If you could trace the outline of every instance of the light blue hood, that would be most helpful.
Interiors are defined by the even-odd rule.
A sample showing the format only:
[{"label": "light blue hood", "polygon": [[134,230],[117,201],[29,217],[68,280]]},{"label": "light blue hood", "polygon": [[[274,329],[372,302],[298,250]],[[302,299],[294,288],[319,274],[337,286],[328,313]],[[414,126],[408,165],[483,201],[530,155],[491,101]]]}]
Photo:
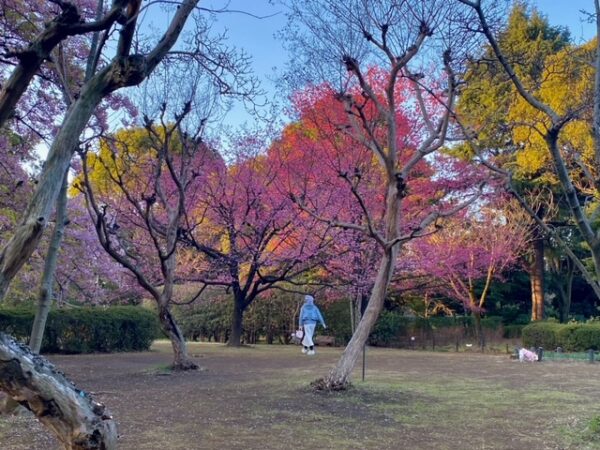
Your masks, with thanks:
[{"label": "light blue hood", "polygon": [[305,324],[314,324],[319,321],[325,328],[326,326],[323,317],[318,307],[314,303],[314,297],[310,295],[305,295],[304,299],[304,303],[301,309],[299,316],[299,326],[303,326]]}]

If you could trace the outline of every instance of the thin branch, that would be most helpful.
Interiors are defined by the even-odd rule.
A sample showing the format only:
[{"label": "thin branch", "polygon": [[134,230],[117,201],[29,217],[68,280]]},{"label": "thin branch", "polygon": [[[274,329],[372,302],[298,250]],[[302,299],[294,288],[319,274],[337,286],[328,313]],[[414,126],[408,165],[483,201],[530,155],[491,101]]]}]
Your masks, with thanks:
[{"label": "thin branch", "polygon": [[203,285],[195,295],[190,299],[186,301],[181,302],[177,302],[177,301],[171,299],[170,303],[180,306],[184,305],[188,305],[194,302],[199,298],[206,288],[207,288],[208,284],[204,283]]},{"label": "thin branch", "polygon": [[485,183],[481,183],[477,193],[473,194],[469,200],[465,201],[446,211],[435,211],[426,216],[417,227],[413,229],[410,233],[400,236],[395,239],[385,243],[385,248],[390,249],[395,245],[411,240],[415,238],[424,236],[423,231],[432,224],[439,219],[452,216],[475,202],[480,196]]}]

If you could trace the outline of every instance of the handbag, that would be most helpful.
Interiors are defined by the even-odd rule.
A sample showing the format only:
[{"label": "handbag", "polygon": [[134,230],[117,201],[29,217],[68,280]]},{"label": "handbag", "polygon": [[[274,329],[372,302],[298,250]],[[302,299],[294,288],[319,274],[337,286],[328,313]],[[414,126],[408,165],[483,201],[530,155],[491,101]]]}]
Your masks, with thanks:
[{"label": "handbag", "polygon": [[304,330],[300,329],[299,329],[292,333],[292,341],[297,344],[300,344],[302,341],[304,337]]}]

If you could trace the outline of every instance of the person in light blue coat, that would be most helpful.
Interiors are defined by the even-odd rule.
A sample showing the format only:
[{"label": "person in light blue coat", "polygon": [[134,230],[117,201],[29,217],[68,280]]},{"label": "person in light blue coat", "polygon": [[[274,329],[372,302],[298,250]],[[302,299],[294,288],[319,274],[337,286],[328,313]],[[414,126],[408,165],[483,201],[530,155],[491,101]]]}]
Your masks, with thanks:
[{"label": "person in light blue coat", "polygon": [[310,295],[305,295],[305,301],[300,311],[299,320],[299,326],[304,332],[304,336],[302,342],[303,348],[302,353],[310,355],[315,355],[313,337],[317,322],[320,322],[324,329],[327,328],[322,315],[318,307],[314,303],[314,298]]}]

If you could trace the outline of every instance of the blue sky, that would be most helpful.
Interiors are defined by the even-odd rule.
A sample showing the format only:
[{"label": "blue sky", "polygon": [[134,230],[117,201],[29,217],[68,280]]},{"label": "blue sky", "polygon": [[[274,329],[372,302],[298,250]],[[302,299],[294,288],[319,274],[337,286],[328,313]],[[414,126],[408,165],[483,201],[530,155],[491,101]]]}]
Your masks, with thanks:
[{"label": "blue sky", "polygon": [[591,39],[595,34],[594,26],[586,21],[585,17],[580,11],[592,12],[594,8],[592,0],[533,0],[531,3],[533,4],[548,17],[549,21],[552,25],[557,25],[566,26],[570,31],[575,42],[580,42]]},{"label": "blue sky", "polygon": [[[287,59],[287,54],[282,45],[275,35],[285,24],[286,20],[283,7],[273,4],[267,0],[229,0],[228,5],[228,10],[235,11],[243,11],[253,15],[236,12],[221,13],[217,15],[217,21],[214,31],[226,29],[229,43],[243,50],[252,57],[252,64],[255,74],[261,81],[261,86],[267,93],[267,97],[278,97],[275,82],[276,72],[284,69]],[[254,120],[252,116],[246,112],[243,106],[238,104],[225,117],[224,123],[235,127],[247,122],[251,124]],[[223,1],[217,0],[205,1],[205,6],[217,9],[222,7]]]},{"label": "blue sky", "polygon": [[[216,32],[227,29],[230,44],[246,51],[252,58],[252,65],[256,76],[261,80],[263,89],[271,96],[277,97],[278,93],[273,79],[277,70],[283,70],[288,58],[287,53],[275,35],[285,24],[286,20],[283,7],[276,5],[276,1],[262,0],[204,0],[201,5],[208,8],[221,9],[225,3],[231,12],[217,14]],[[593,11],[593,0],[529,0],[533,4],[547,16],[551,24],[564,26],[570,29],[574,42],[582,42],[590,39],[595,35],[594,26],[585,20],[580,10]],[[236,105],[224,118],[223,124],[238,127],[247,121],[250,125],[256,120],[240,105]],[[159,13],[153,11],[146,19],[157,27],[161,34],[169,18],[169,14]],[[117,127],[120,123],[120,115],[116,114],[111,122]],[[46,151],[45,146],[40,146],[39,153],[44,158]],[[260,18],[239,12],[235,10],[249,13]],[[280,96],[279,100],[285,100]]]},{"label": "blue sky", "polygon": [[[230,44],[243,49],[253,58],[253,66],[256,76],[261,79],[263,88],[271,95],[277,96],[276,86],[270,79],[275,78],[275,70],[283,70],[287,60],[287,54],[281,44],[275,36],[276,32],[285,25],[285,16],[283,7],[273,4],[267,0],[230,0],[228,10],[234,10],[245,11],[257,16],[264,17],[260,19],[240,13],[232,12],[217,15],[216,29],[227,29]],[[572,37],[575,42],[582,42],[590,39],[595,35],[594,26],[586,21],[580,10],[593,11],[593,0],[531,0],[530,2],[547,16],[551,24],[567,27],[571,32]],[[237,106],[225,117],[225,123],[236,127],[246,121],[252,123],[253,119],[241,106]],[[210,0],[205,5],[217,8],[222,7],[223,2],[218,0]]]}]

